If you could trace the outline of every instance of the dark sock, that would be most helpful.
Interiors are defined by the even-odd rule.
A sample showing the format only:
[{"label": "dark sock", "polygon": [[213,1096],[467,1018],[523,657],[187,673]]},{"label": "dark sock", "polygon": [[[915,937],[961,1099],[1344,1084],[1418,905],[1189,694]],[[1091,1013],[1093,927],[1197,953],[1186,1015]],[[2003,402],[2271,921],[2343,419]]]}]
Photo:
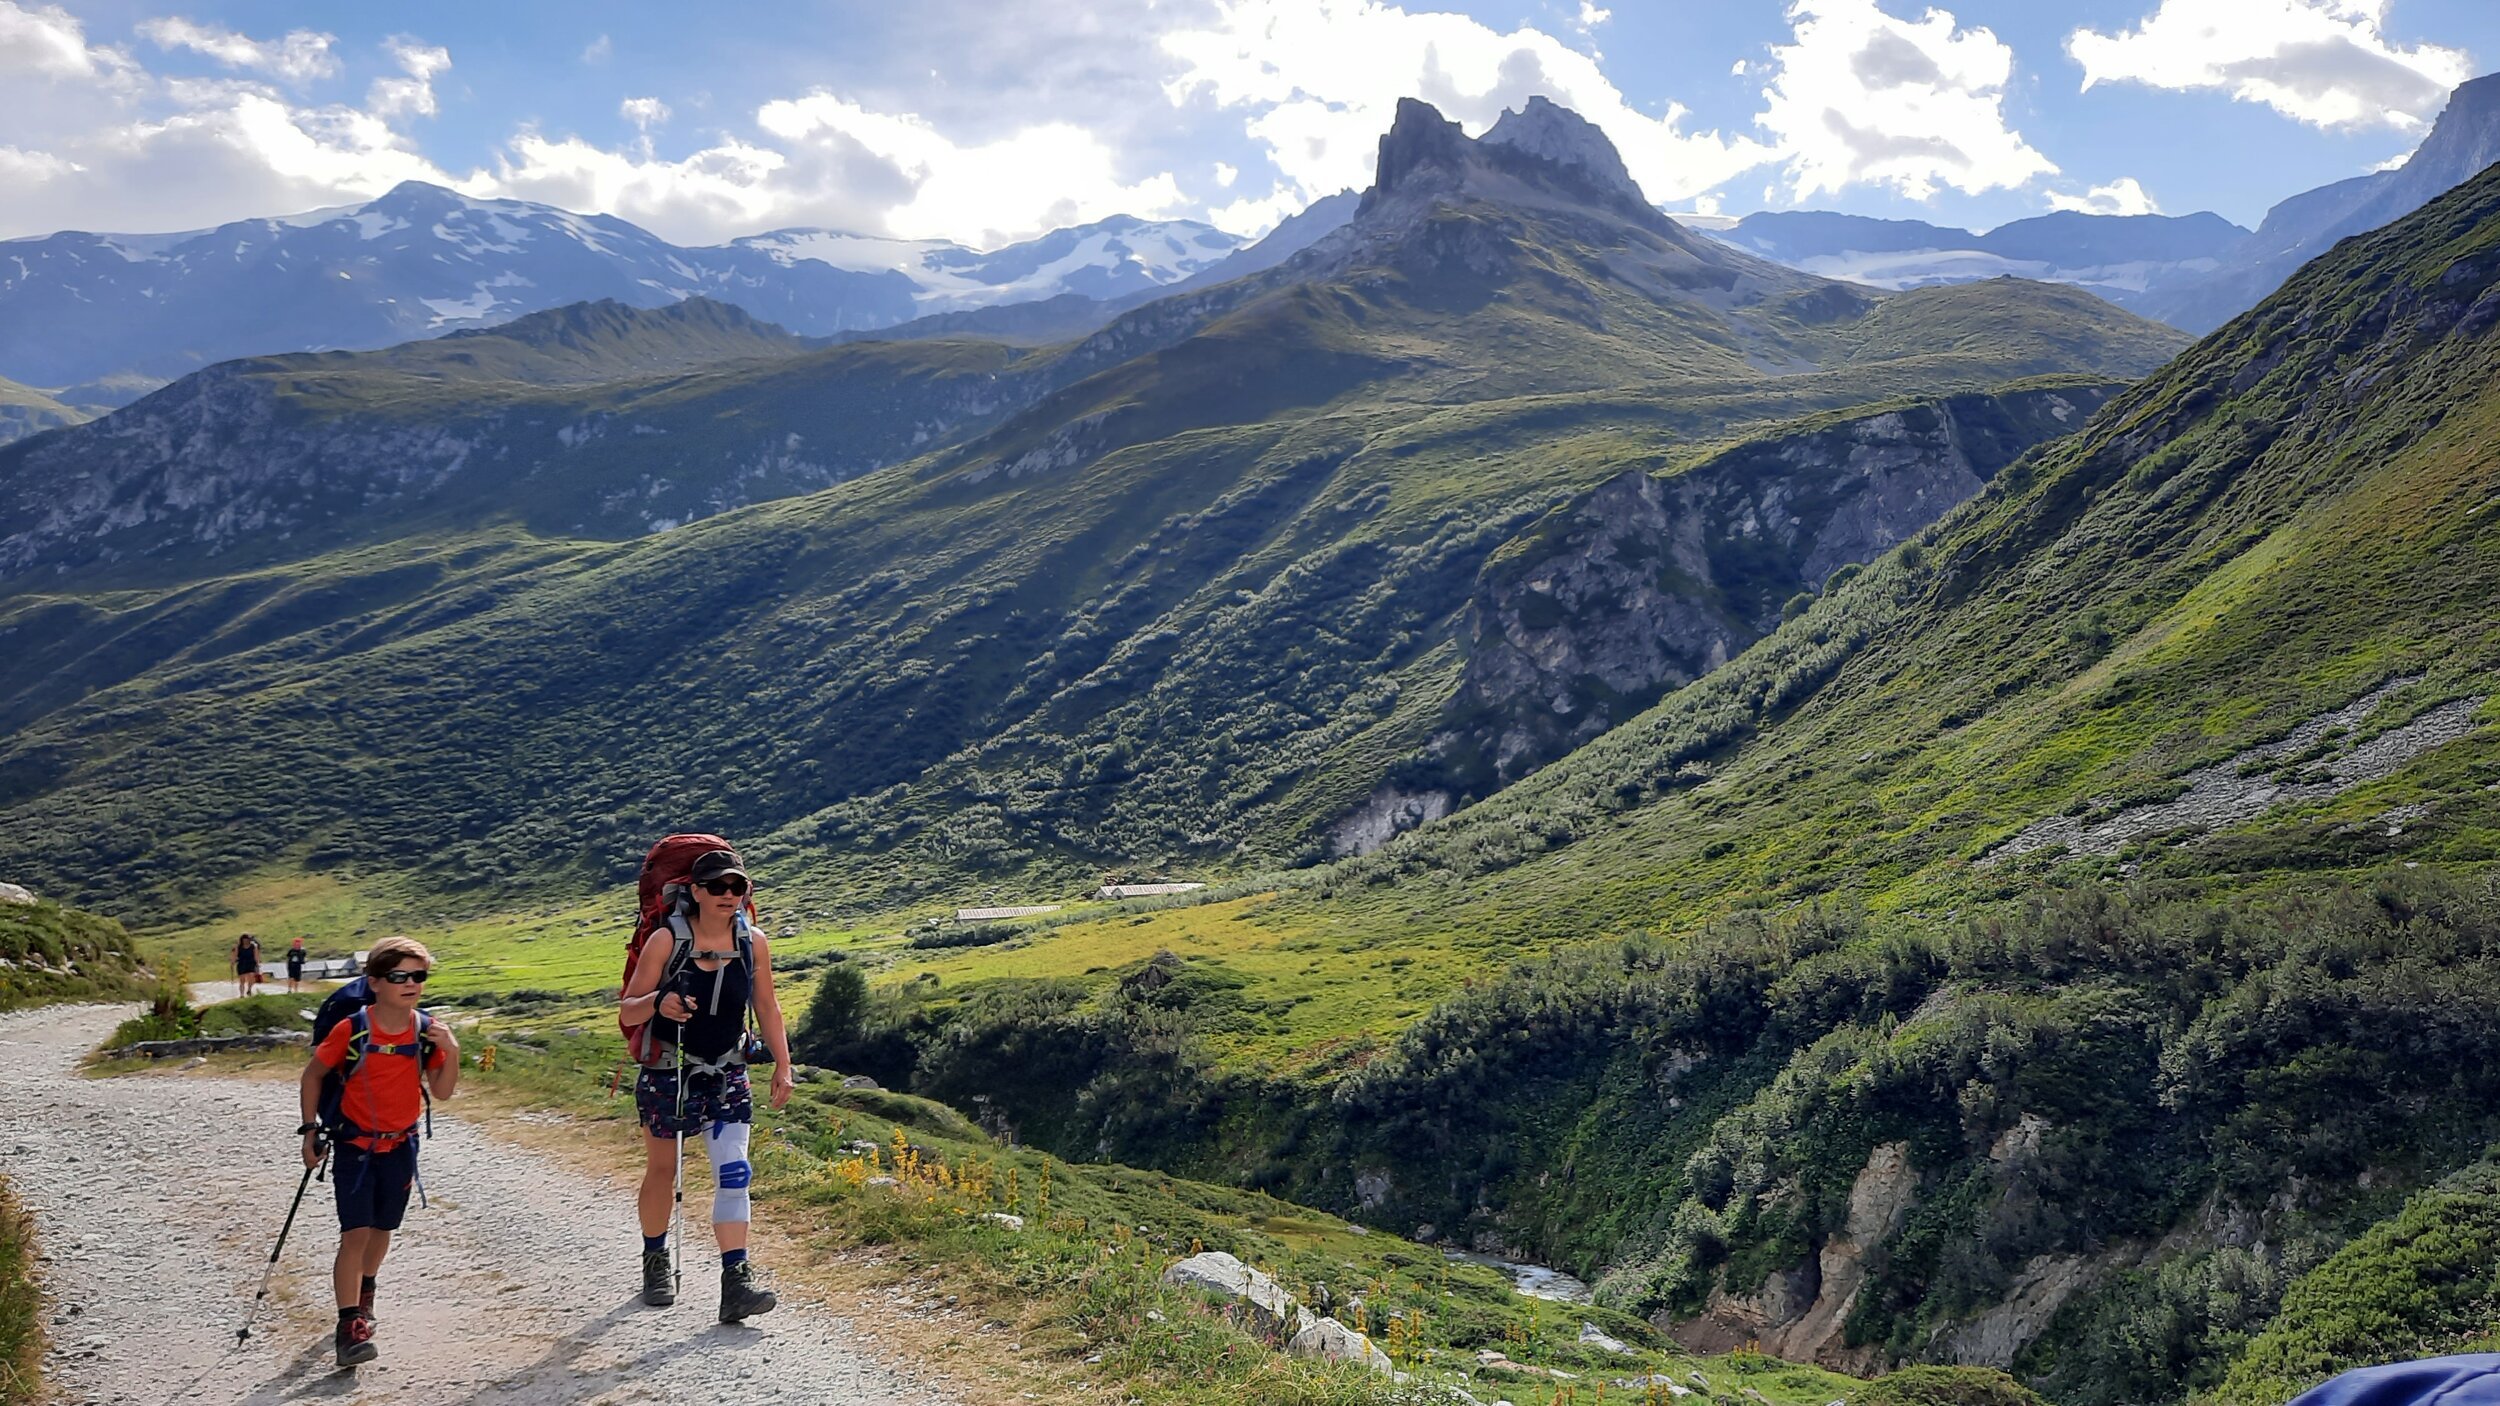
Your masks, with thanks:
[{"label": "dark sock", "polygon": [[352,1318],[358,1316],[361,1311],[357,1306],[345,1306],[338,1310],[340,1323],[343,1327]]},{"label": "dark sock", "polygon": [[370,1309],[375,1299],[376,1280],[375,1276],[362,1276],[360,1283],[360,1294],[359,1307]]},{"label": "dark sock", "polygon": [[666,1232],[656,1236],[647,1235],[643,1237],[644,1253],[652,1253],[664,1251],[666,1247]]},{"label": "dark sock", "polygon": [[745,1249],[722,1251],[721,1259],[724,1270],[746,1262],[748,1255]]}]

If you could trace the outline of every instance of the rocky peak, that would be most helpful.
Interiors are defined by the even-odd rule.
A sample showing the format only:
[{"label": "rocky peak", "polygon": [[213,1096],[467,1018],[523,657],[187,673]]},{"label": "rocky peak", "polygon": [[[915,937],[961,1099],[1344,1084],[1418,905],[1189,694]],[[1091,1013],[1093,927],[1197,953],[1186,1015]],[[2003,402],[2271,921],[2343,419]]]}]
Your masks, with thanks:
[{"label": "rocky peak", "polygon": [[1487,145],[1507,147],[1583,173],[1592,183],[1645,204],[1645,198],[1623,163],[1617,148],[1593,122],[1541,95],[1532,96],[1521,110],[1506,111],[1481,140]]},{"label": "rocky peak", "polygon": [[1374,185],[1364,198],[1366,208],[1388,195],[1419,184],[1457,181],[1466,170],[1471,143],[1458,123],[1444,118],[1434,106],[1414,98],[1400,98],[1391,128],[1380,140]]}]

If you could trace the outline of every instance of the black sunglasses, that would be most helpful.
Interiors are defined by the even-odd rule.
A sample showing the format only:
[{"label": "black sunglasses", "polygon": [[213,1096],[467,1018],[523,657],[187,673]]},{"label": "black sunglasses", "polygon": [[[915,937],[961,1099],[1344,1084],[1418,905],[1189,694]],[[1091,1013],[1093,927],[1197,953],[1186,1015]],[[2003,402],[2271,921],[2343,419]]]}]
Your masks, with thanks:
[{"label": "black sunglasses", "polygon": [[407,970],[402,968],[380,974],[378,979],[395,985],[424,984],[427,980],[430,973],[426,969]]},{"label": "black sunglasses", "polygon": [[702,881],[699,886],[712,896],[745,896],[749,890],[748,881],[743,877],[734,876],[726,878]]}]

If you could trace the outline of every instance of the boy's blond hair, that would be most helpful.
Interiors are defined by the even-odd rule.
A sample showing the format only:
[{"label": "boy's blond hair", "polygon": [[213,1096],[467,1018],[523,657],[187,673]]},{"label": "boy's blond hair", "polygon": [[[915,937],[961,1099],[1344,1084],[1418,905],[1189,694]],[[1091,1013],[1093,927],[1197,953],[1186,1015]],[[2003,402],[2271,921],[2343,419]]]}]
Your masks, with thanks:
[{"label": "boy's blond hair", "polygon": [[429,949],[413,939],[402,936],[391,936],[380,940],[369,951],[364,968],[365,975],[370,978],[377,978],[410,960],[421,960],[430,966],[433,960]]}]

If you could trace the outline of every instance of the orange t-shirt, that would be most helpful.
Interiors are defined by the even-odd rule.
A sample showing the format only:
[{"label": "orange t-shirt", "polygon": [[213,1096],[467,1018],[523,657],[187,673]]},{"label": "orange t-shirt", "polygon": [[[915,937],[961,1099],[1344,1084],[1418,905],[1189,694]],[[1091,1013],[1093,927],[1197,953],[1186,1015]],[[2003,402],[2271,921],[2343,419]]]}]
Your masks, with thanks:
[{"label": "orange t-shirt", "polygon": [[[416,1127],[422,1116],[417,1030],[413,1025],[397,1032],[387,1032],[376,1022],[369,1026],[364,1054],[345,1084],[340,1110],[347,1120],[366,1132],[395,1135]],[[313,1057],[329,1069],[336,1070],[347,1060],[355,1023],[352,1018],[338,1021],[314,1050]],[[443,1056],[439,1046],[431,1051],[428,1067],[439,1067]]]}]

